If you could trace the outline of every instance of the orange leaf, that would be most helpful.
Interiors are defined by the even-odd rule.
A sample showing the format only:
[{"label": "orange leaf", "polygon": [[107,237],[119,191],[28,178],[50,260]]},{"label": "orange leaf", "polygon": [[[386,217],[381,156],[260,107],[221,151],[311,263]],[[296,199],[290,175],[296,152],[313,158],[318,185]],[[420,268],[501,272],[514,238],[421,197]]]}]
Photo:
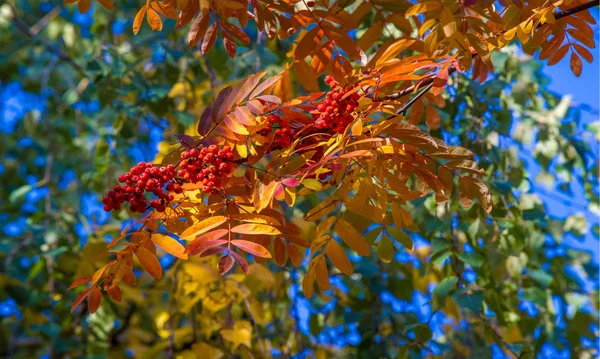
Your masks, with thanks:
[{"label": "orange leaf", "polygon": [[587,62],[592,63],[593,61],[593,56],[591,52],[581,45],[577,44],[573,44],[573,46],[580,56],[584,58]]},{"label": "orange leaf", "polygon": [[340,237],[349,247],[355,251],[361,256],[368,256],[370,253],[370,249],[368,244],[356,229],[349,223],[342,219],[339,219],[335,227],[335,231]]},{"label": "orange leaf", "polygon": [[442,93],[446,86],[449,74],[447,69],[443,69],[438,72],[438,73],[434,79],[432,91],[430,92],[436,96],[440,95]]},{"label": "orange leaf", "polygon": [[234,240],[230,243],[246,252],[258,257],[267,258],[271,258],[271,255],[267,249],[261,245],[257,243],[249,241],[243,240]]},{"label": "orange leaf", "polygon": [[210,51],[210,50],[214,45],[217,39],[219,31],[216,23],[213,23],[207,30],[202,43],[201,50],[202,55],[204,55]]},{"label": "orange leaf", "polygon": [[302,263],[302,255],[296,246],[292,244],[291,244],[287,246],[288,255],[290,260],[295,267],[299,267]]},{"label": "orange leaf", "polygon": [[226,22],[219,22],[219,25],[223,28],[230,34],[232,35],[246,45],[250,45],[251,41],[248,35],[240,28],[230,23]]},{"label": "orange leaf", "polygon": [[159,261],[154,254],[145,248],[139,247],[135,253],[140,263],[145,270],[152,276],[158,280],[162,275],[162,268]]},{"label": "orange leaf", "polygon": [[298,60],[293,63],[293,67],[296,78],[300,84],[307,92],[313,93],[319,91],[319,86],[317,81],[317,77],[312,68],[303,60]]},{"label": "orange leaf", "polygon": [[88,288],[77,297],[75,301],[74,301],[70,310],[70,312],[73,312],[76,308],[89,294],[94,288]]},{"label": "orange leaf", "polygon": [[440,122],[440,118],[439,114],[436,109],[432,106],[428,106],[426,112],[426,122],[430,129],[434,130],[439,128]]},{"label": "orange leaf", "polygon": [[331,42],[327,42],[324,46],[320,47],[320,48],[313,56],[311,60],[311,66],[317,75],[321,75],[329,63],[331,59],[332,53],[332,46]]},{"label": "orange leaf", "polygon": [[122,302],[122,294],[121,290],[119,286],[115,286],[110,288],[109,288],[106,290],[111,299],[117,302]]},{"label": "orange leaf", "polygon": [[274,241],[274,254],[275,260],[278,265],[282,266],[285,264],[286,260],[286,245],[284,241],[279,237],[276,237]]},{"label": "orange leaf", "polygon": [[195,19],[191,26],[188,34],[187,41],[189,46],[194,46],[200,42],[204,36],[208,28],[210,20],[210,16],[208,14],[200,13]]},{"label": "orange leaf", "polygon": [[316,27],[306,33],[299,42],[294,52],[294,56],[296,60],[302,60],[308,56],[314,51],[319,49],[319,45],[324,34],[323,30],[319,27]]},{"label": "orange leaf", "polygon": [[95,313],[99,307],[101,302],[102,296],[101,290],[97,287],[93,287],[90,295],[88,299],[88,308],[90,313]]},{"label": "orange leaf", "polygon": [[236,226],[231,229],[231,232],[235,233],[253,235],[276,235],[282,233],[278,229],[272,226],[265,224],[257,224],[249,223],[247,224],[243,224]]},{"label": "orange leaf", "polygon": [[353,267],[346,254],[340,245],[334,240],[330,240],[325,249],[325,252],[329,259],[333,264],[337,268],[343,273],[347,275],[353,275]]},{"label": "orange leaf", "polygon": [[322,289],[326,291],[330,289],[331,289],[326,263],[324,257],[321,256],[321,258],[317,263],[315,267],[316,277],[317,282],[319,286]]},{"label": "orange leaf", "polygon": [[98,0],[98,1],[102,6],[111,11],[114,10],[113,0]]},{"label": "orange leaf", "polygon": [[152,9],[148,9],[147,12],[147,20],[153,31],[161,31],[163,27],[163,25],[162,21],[160,17],[156,11]]},{"label": "orange leaf", "polygon": [[237,121],[231,114],[226,114],[224,120],[225,125],[232,131],[232,132],[243,135],[248,135],[249,133],[245,126],[244,126]]},{"label": "orange leaf", "polygon": [[135,17],[133,23],[133,31],[136,35],[139,31],[147,10],[147,6],[143,6],[138,12]]},{"label": "orange leaf", "polygon": [[125,271],[123,275],[123,282],[131,286],[135,286],[136,284],[136,278],[133,272],[133,267],[128,265],[127,267],[129,267]]},{"label": "orange leaf", "polygon": [[571,53],[570,63],[570,67],[573,73],[578,77],[581,75],[582,69],[582,61],[580,57],[574,52]]},{"label": "orange leaf", "polygon": [[153,234],[151,238],[152,242],[161,248],[168,253],[172,255],[181,259],[188,259],[188,255],[184,253],[186,249],[177,241],[169,236],[161,234]]},{"label": "orange leaf", "polygon": [[557,63],[565,57],[568,52],[569,48],[569,45],[565,45],[560,48],[553,54],[550,57],[547,64],[549,66],[551,66]]},{"label": "orange leaf", "polygon": [[91,8],[91,4],[90,0],[80,0],[78,3],[78,9],[79,13],[83,14],[88,12]]}]

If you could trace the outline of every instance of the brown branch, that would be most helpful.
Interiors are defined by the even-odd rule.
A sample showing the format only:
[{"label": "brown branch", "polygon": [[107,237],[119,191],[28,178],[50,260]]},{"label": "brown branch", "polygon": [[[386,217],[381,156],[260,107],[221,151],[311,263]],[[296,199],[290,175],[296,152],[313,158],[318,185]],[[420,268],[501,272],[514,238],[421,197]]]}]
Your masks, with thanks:
[{"label": "brown branch", "polygon": [[[411,93],[420,86],[432,84],[434,81],[434,77],[430,77],[418,83],[403,90],[393,94],[387,95],[379,99],[374,97],[374,101],[396,100],[402,97]],[[589,2],[563,11],[557,12],[554,15],[555,19],[557,20],[597,6],[600,6],[600,0],[593,0]],[[450,67],[448,71],[449,76],[458,70],[454,67]],[[404,113],[411,105],[407,106],[403,106],[398,112],[399,114],[401,109]],[[473,53],[473,58],[477,57],[477,53]],[[539,25],[538,28],[542,26],[544,25]]]}]

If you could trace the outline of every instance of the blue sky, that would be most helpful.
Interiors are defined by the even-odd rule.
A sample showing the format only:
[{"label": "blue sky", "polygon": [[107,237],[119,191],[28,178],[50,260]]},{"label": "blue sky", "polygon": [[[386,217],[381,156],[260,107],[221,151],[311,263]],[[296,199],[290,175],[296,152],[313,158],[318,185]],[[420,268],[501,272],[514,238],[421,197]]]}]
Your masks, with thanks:
[{"label": "blue sky", "polygon": [[[550,90],[562,95],[572,95],[572,106],[586,108],[582,112],[582,123],[599,122],[600,98],[600,50],[598,48],[592,51],[594,55],[594,62],[590,64],[584,61],[583,71],[581,77],[575,77],[571,72],[568,58],[553,66],[545,66],[543,72],[551,78]],[[542,194],[542,198],[545,202],[549,215],[560,218],[579,213],[584,213],[590,227],[590,232],[582,242],[571,236],[565,238],[565,243],[581,249],[590,250],[594,255],[594,259],[598,264],[600,244],[591,230],[592,226],[599,223],[598,215],[590,211],[584,211],[588,203],[584,195],[582,183],[573,183],[573,195],[563,194],[553,188],[547,191],[552,195]],[[600,28],[596,25],[594,29],[597,44],[600,37]],[[598,22],[598,9],[596,8],[591,11]],[[596,147],[596,155],[600,151]]]}]

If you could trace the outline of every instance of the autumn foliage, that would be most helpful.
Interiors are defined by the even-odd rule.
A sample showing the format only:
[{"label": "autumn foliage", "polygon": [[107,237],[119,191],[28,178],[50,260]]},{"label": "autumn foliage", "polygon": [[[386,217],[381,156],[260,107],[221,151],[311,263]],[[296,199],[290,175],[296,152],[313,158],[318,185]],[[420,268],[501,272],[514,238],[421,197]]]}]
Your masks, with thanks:
[{"label": "autumn foliage", "polygon": [[[265,79],[265,72],[255,73],[234,86],[223,88],[199,119],[196,136],[180,135],[181,147],[167,156],[160,164],[140,163],[117,179],[123,186],[115,186],[102,200],[107,211],[128,210],[142,214],[140,231],[127,228],[98,255],[115,258],[90,276],[75,281],[71,287],[89,285],[73,304],[72,311],[87,297],[90,313],[97,309],[104,294],[120,302],[122,285],[135,285],[134,258],[153,277],[160,278],[163,270],[156,256],[157,247],[183,260],[193,256],[219,256],[218,271],[225,275],[236,263],[246,274],[250,271],[248,253],[256,261],[272,258],[280,265],[301,265],[306,248],[310,248],[310,263],[301,287],[308,298],[313,293],[314,281],[323,290],[330,289],[329,272],[336,270],[350,276],[354,270],[342,246],[346,246],[360,256],[368,256],[373,248],[383,262],[391,262],[396,241],[406,250],[414,248],[408,232],[416,229],[404,204],[432,193],[440,205],[456,194],[465,209],[477,202],[483,211],[491,212],[493,197],[472,153],[466,148],[449,145],[427,133],[420,124],[424,119],[428,129],[437,129],[441,120],[437,110],[446,104],[441,95],[453,72],[471,72],[473,78],[483,82],[494,69],[489,54],[517,40],[528,55],[540,50],[540,58],[553,65],[570,54],[570,67],[576,76],[581,75],[582,59],[592,62],[593,34],[590,24],[596,23],[586,9],[595,4],[578,1],[436,1],[367,1],[349,11],[349,1],[251,1],[249,11],[245,0],[147,1],[132,21],[134,34],[147,22],[154,31],[161,31],[163,18],[176,19],[178,29],[190,24],[187,36],[189,46],[199,46],[202,54],[209,52],[219,37],[229,56],[236,57],[236,43],[249,44],[251,40],[242,29],[251,21],[270,39],[283,39],[299,32],[297,43],[289,54],[290,63],[281,74]],[[305,215],[305,221],[317,221],[316,238],[305,238],[287,214],[299,198],[319,191],[328,195]],[[390,23],[404,32],[393,42],[373,47]],[[347,34],[368,16],[376,16],[373,24],[356,42]],[[285,89],[294,78],[308,94],[291,99]],[[360,216],[380,226],[364,235],[354,224]],[[325,73],[329,92],[319,92],[318,77]],[[90,0],[81,0],[76,4],[82,13],[90,8]],[[109,10],[114,8],[112,1],[98,1]],[[415,23],[419,33],[409,32]]]}]

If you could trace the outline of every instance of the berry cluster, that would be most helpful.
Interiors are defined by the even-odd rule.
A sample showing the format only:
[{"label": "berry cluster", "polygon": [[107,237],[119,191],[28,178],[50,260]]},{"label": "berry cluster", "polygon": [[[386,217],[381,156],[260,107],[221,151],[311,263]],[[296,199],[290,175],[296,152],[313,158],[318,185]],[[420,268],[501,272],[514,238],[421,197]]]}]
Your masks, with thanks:
[{"label": "berry cluster", "polygon": [[203,192],[215,194],[217,190],[216,188],[222,185],[222,178],[232,172],[231,161],[235,158],[230,146],[225,146],[220,150],[215,144],[208,147],[199,149],[195,148],[181,153],[180,171],[178,170],[177,175],[183,178],[184,181],[194,183],[203,183]]},{"label": "berry cluster", "polygon": [[[158,167],[151,163],[140,162],[124,175],[119,176],[118,180],[123,186],[114,186],[102,200],[105,211],[120,210],[123,203],[129,202],[131,212],[144,213],[148,208],[152,208],[159,212],[164,212],[169,203],[174,200],[174,195],[183,193],[182,183],[203,183],[203,192],[215,194],[218,187],[222,185],[223,178],[231,173],[234,156],[229,146],[224,146],[221,150],[215,144],[205,148],[193,148],[188,151],[182,152],[178,171],[175,165],[171,164],[163,167]],[[145,193],[151,193],[156,197],[148,202],[146,198]]]},{"label": "berry cluster", "polygon": [[[119,210],[124,202],[129,202],[131,212],[145,213],[148,205],[160,212],[164,212],[168,202],[173,201],[174,195],[167,192],[183,193],[182,187],[172,182],[176,174],[174,165],[170,165],[163,167],[157,167],[152,163],[140,162],[128,172],[118,178],[119,182],[123,183],[123,186],[115,186],[102,200],[105,211]],[[150,191],[157,198],[148,202],[143,194]]]},{"label": "berry cluster", "polygon": [[261,135],[265,136],[269,135],[275,129],[275,137],[273,141],[268,148],[267,153],[277,150],[289,147],[294,139],[295,135],[288,121],[283,119],[279,116],[273,115],[267,119],[269,125],[257,133]]},{"label": "berry cluster", "polygon": [[316,111],[312,112],[315,123],[315,128],[325,131],[330,130],[339,133],[343,133],[348,125],[352,122],[354,118],[352,114],[358,105],[358,99],[361,97],[355,92],[345,96],[354,87],[346,88],[340,87],[335,80],[331,76],[327,76],[324,81],[330,86],[331,90],[327,93],[324,101],[318,105]]}]

